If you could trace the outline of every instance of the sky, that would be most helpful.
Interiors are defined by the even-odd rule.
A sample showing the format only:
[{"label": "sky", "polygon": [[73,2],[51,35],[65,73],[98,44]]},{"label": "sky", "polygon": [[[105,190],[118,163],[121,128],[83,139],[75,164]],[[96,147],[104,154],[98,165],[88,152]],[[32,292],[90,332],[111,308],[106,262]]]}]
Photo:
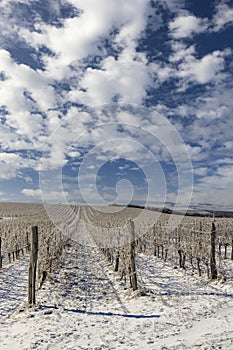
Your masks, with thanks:
[{"label": "sky", "polygon": [[221,208],[232,210],[233,206],[233,56],[233,2],[226,0],[65,0],[1,0],[0,8],[0,201],[83,203],[104,205],[133,203],[150,206],[163,206]]}]

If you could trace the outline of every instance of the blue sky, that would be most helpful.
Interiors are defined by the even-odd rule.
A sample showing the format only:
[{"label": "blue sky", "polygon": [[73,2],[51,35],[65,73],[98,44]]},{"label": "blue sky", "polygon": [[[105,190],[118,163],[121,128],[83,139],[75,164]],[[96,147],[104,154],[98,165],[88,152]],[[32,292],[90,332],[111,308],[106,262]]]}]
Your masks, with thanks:
[{"label": "blue sky", "polygon": [[2,0],[0,4],[0,148],[0,201],[41,201],[66,202],[73,202],[109,204],[130,202],[156,206],[176,202],[178,206],[186,208],[188,204],[233,209],[233,98],[233,2],[225,0],[151,0],[51,0],[46,2],[41,0]]}]

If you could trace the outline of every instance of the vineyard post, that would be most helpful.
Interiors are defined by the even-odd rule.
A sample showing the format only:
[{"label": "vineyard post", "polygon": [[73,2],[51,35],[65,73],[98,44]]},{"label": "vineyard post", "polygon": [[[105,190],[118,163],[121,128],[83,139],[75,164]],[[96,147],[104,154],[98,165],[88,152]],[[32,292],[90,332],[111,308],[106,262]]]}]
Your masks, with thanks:
[{"label": "vineyard post", "polygon": [[36,275],[37,260],[38,254],[38,227],[36,226],[35,225],[32,229],[31,249],[31,250],[28,275],[28,301],[29,305],[35,304],[36,300],[35,295]]},{"label": "vineyard post", "polygon": [[231,239],[231,260],[233,260],[233,236]]},{"label": "vineyard post", "polygon": [[215,255],[215,247],[216,233],[216,229],[214,221],[212,224],[211,235],[211,243],[210,260],[210,265],[211,275],[211,279],[217,279],[217,271]]},{"label": "vineyard post", "polygon": [[28,233],[27,231],[26,234],[26,252],[29,252],[30,248],[29,240]]},{"label": "vineyard post", "polygon": [[1,236],[0,238],[0,268],[2,268],[2,259],[1,246]]},{"label": "vineyard post", "polygon": [[130,259],[129,263],[130,277],[131,285],[134,291],[138,289],[137,282],[136,268],[135,259],[135,229],[133,220],[131,220],[129,221],[130,227],[130,254],[129,259]]},{"label": "vineyard post", "polygon": [[119,249],[120,241],[120,232],[118,232],[117,237],[117,250],[115,258],[115,264],[114,271],[117,272],[118,272],[120,259],[120,253]]}]

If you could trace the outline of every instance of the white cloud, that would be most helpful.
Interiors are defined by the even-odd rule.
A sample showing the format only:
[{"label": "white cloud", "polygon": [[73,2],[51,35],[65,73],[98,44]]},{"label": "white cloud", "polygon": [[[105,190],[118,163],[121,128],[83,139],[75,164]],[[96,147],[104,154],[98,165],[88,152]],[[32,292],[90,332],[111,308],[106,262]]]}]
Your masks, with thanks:
[{"label": "white cloud", "polygon": [[[18,32],[19,16],[18,18],[19,13],[17,12],[15,7],[22,4],[25,6],[29,5],[32,1],[33,0],[1,0],[0,5],[0,12],[1,16],[0,25],[0,30],[1,34],[0,39],[0,46],[4,47],[8,45],[10,40],[14,41],[18,41]],[[24,20],[26,19],[24,18],[20,18],[21,22],[27,23],[28,25],[28,22]],[[20,24],[23,25],[22,23]]]},{"label": "white cloud", "polygon": [[[183,118],[192,119],[190,126],[185,128],[185,132],[180,131],[187,142],[193,142],[202,146],[203,150],[211,150],[214,145],[215,150],[214,153],[218,152],[218,158],[227,159],[227,155],[230,157],[233,148],[232,139],[233,118],[231,116],[233,107],[232,94],[232,88],[226,89],[224,84],[220,84],[217,90],[215,86],[197,99],[190,100],[190,103],[179,107],[175,112],[180,114],[183,109]],[[210,155],[207,153],[206,156],[206,161]]]},{"label": "white cloud", "polygon": [[216,32],[220,30],[225,28],[228,25],[233,25],[233,7],[231,7],[224,1],[222,1],[216,5],[216,12],[213,18],[213,26],[212,30]]},{"label": "white cloud", "polygon": [[190,46],[187,45],[182,42],[173,40],[173,41],[170,42],[173,53],[169,56],[169,61],[172,63],[182,61],[187,57],[190,57],[195,55],[196,54],[196,50],[194,45],[190,45]]},{"label": "white cloud", "polygon": [[[159,63],[155,62],[151,64],[151,69],[153,72],[157,77],[159,81],[159,83],[163,83],[164,81],[168,80],[173,77],[175,73],[175,69],[171,66],[167,65],[162,65]],[[159,89],[159,84],[158,87]]]},{"label": "white cloud", "polygon": [[36,198],[41,198],[41,190],[39,189],[23,189],[21,192],[23,195]]},{"label": "white cloud", "polygon": [[[8,168],[10,176],[11,177],[16,177],[18,169],[19,170],[25,168],[36,168],[37,164],[37,160],[30,157],[23,157],[18,154],[14,153],[9,153],[1,152],[0,155],[0,161],[2,165],[1,171],[1,175],[5,178],[6,178],[5,172]],[[4,172],[4,168],[6,169]]]},{"label": "white cloud", "polygon": [[[51,58],[44,56],[44,61],[48,75],[53,78],[63,77],[66,71],[65,67],[83,59],[88,56],[105,55],[105,49],[101,43],[104,37],[108,39],[114,28],[118,30],[115,40],[118,45],[132,45],[133,41],[139,37],[147,22],[147,13],[149,5],[149,0],[135,0],[133,4],[129,1],[121,0],[117,2],[113,0],[103,0],[99,2],[91,0],[82,0],[78,1],[70,0],[70,3],[78,9],[81,13],[79,17],[70,18],[63,20],[63,26],[59,28],[51,25],[43,24],[38,25],[40,32],[32,32],[27,29],[23,29],[21,33],[24,39],[31,45],[38,48],[43,45],[47,46],[56,56]],[[61,72],[59,74],[59,67]]]},{"label": "white cloud", "polygon": [[229,47],[221,51],[219,50],[214,51],[207,54],[202,57],[198,57],[195,45],[188,45],[182,42],[172,40],[170,43],[172,51],[169,57],[169,63],[161,63],[159,60],[151,65],[151,69],[156,75],[160,83],[172,79],[180,79],[177,81],[178,91],[184,91],[191,86],[189,84],[202,84],[213,83],[218,85],[230,76],[229,72],[225,71],[227,58],[232,56],[232,51]]},{"label": "white cloud", "polygon": [[232,178],[233,168],[232,164],[227,166],[218,167],[216,174],[210,176],[206,176],[201,179],[195,187],[195,192],[194,190],[193,198],[194,202],[205,203],[211,203],[217,205],[232,206],[233,186],[233,180]]},{"label": "white cloud", "polygon": [[17,163],[21,161],[22,158],[18,155],[14,153],[0,153],[0,160],[5,162],[8,163],[15,162],[13,163],[17,162]]},{"label": "white cloud", "polygon": [[9,94],[15,89],[17,92],[16,96],[20,95],[22,103],[27,109],[32,108],[32,101],[26,99],[23,93],[28,91],[35,100],[38,107],[45,111],[50,108],[56,105],[57,99],[54,92],[54,89],[49,85],[52,81],[48,80],[43,76],[43,72],[39,70],[35,70],[24,64],[17,64],[11,57],[8,51],[4,50],[0,50],[0,60],[1,70],[6,74],[7,79],[1,82],[1,103],[6,105],[7,107],[11,107],[10,102],[15,107],[11,96],[3,97]]},{"label": "white cloud", "polygon": [[17,171],[15,167],[10,164],[5,163],[4,161],[0,161],[0,179],[3,180],[9,180],[15,178],[17,175]]},{"label": "white cloud", "polygon": [[202,176],[206,176],[208,172],[208,168],[204,167],[199,167],[201,168],[197,168],[194,170],[195,174],[195,175]]},{"label": "white cloud", "polygon": [[[141,103],[146,96],[146,90],[150,82],[150,75],[146,57],[135,50],[139,38],[141,37],[147,23],[150,7],[150,1],[136,0],[133,4],[129,1],[122,0],[117,3],[112,0],[103,0],[97,3],[93,0],[69,1],[69,3],[81,11],[80,15],[62,20],[60,28],[43,22],[39,15],[28,26],[23,22],[21,27],[20,19],[15,18],[10,33],[5,33],[6,38],[15,32],[20,40],[25,40],[32,48],[40,50],[42,44],[53,52],[54,57],[45,53],[40,56],[44,64],[44,70],[32,69],[28,65],[16,63],[7,50],[0,50],[0,64],[6,79],[0,82],[1,103],[7,109],[6,121],[0,132],[3,137],[2,146],[6,149],[42,149],[47,135],[55,130],[60,123],[60,117],[58,112],[51,110],[70,100],[85,103],[89,105],[111,102],[114,97],[119,96],[122,101]],[[54,156],[53,164],[64,156],[58,149],[63,148],[70,136],[66,132],[59,136],[60,141],[53,148],[52,152]],[[100,62],[99,69],[86,68],[85,58],[100,54]],[[72,90],[69,94],[65,92],[57,93],[55,87],[57,80],[68,83]],[[110,40],[110,44],[119,52],[118,57],[107,56],[104,39]],[[9,9],[4,12],[3,20],[5,24],[8,17],[12,17],[13,1]],[[78,134],[84,132],[83,119],[74,127]],[[55,13],[59,13],[59,7],[63,3],[59,3]],[[41,112],[47,114],[47,119],[41,116]],[[87,91],[82,91],[85,86]],[[70,128],[68,132],[75,130]]]},{"label": "white cloud", "polygon": [[[42,189],[24,189],[20,192],[24,195],[28,197],[31,197],[35,199],[45,199],[46,201],[47,202],[52,202],[57,201],[64,200],[64,196],[68,196],[68,192],[50,191],[46,191],[46,193],[42,193],[41,190]],[[45,198],[44,197],[45,195]]]},{"label": "white cloud", "polygon": [[162,5],[166,5],[166,6],[170,11],[175,13],[180,11],[180,10],[185,7],[183,6],[185,5],[184,0],[162,0],[161,3]]},{"label": "white cloud", "polygon": [[177,17],[171,22],[169,24],[170,35],[175,39],[181,39],[189,37],[191,37],[195,34],[197,34],[206,31],[208,28],[208,19],[204,18],[198,18],[192,14],[186,13],[183,15],[181,15]]},{"label": "white cloud", "polygon": [[212,81],[217,81],[225,77],[223,71],[225,67],[225,57],[229,54],[229,50],[221,51],[217,50],[199,59],[196,58],[192,55],[187,55],[182,63],[180,63],[178,68],[177,75],[178,77],[192,81],[196,81],[197,83],[204,84],[208,83]]},{"label": "white cloud", "polygon": [[144,55],[139,55],[134,51],[124,49],[117,59],[113,57],[108,57],[101,63],[101,69],[88,68],[85,73],[84,76],[79,85],[82,91],[74,89],[70,93],[70,98],[74,101],[79,101],[87,105],[95,106],[106,103],[110,103],[115,96],[120,96],[119,100],[121,101],[140,104],[146,96],[146,90],[152,83],[149,70],[147,65],[147,61]]},{"label": "white cloud", "polygon": [[195,34],[199,34],[205,32],[213,33],[224,29],[228,26],[233,24],[233,8],[228,4],[226,0],[223,0],[216,4],[215,9],[215,13],[211,19],[197,17],[193,14],[181,8],[177,8],[177,17],[169,23],[169,30],[170,36],[174,39],[179,39],[192,38]]},{"label": "white cloud", "polygon": [[34,70],[28,66],[16,63],[11,57],[8,51],[4,50],[0,50],[0,63],[2,71],[5,72],[6,80],[0,81],[0,85],[1,105],[5,106],[8,113],[5,117],[6,118],[5,127],[8,126],[13,129],[17,129],[16,134],[27,136],[27,138],[32,140],[35,136],[38,137],[43,129],[43,119],[41,115],[38,111],[42,111],[46,112],[48,108],[55,106],[57,102],[57,98],[55,95],[54,89],[49,85],[49,81],[43,77],[43,72]]}]

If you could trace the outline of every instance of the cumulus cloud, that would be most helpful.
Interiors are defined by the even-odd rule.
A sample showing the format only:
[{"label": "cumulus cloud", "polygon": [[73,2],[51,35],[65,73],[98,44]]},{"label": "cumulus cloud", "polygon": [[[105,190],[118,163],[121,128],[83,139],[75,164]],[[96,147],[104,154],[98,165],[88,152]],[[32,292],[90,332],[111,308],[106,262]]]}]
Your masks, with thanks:
[{"label": "cumulus cloud", "polygon": [[[61,19],[59,27],[52,23],[45,23],[39,15],[32,19],[31,26],[20,25],[20,21],[13,17],[15,21],[11,29],[38,54],[39,59],[43,64],[43,69],[34,69],[26,64],[18,63],[5,48],[0,51],[0,65],[5,78],[0,81],[1,104],[7,110],[4,132],[10,135],[13,129],[18,139],[5,141],[4,147],[12,149],[23,148],[42,149],[46,135],[54,130],[58,126],[61,115],[55,110],[68,101],[90,105],[110,102],[116,98],[130,102],[141,103],[146,96],[146,90],[150,82],[149,69],[145,55],[135,51],[137,43],[146,27],[151,2],[139,0],[135,1],[133,5],[129,2],[123,1],[119,3],[104,0],[98,3],[92,0],[78,2],[69,0],[70,5],[77,9],[76,15]],[[99,56],[99,67],[89,67],[85,60],[95,56]],[[118,53],[118,57],[107,54],[105,40],[109,40],[109,44]],[[58,91],[60,83],[69,85],[71,92]],[[4,15],[4,20],[12,16],[13,2]],[[57,5],[56,12],[59,13],[59,8],[64,4],[63,0]],[[134,75],[135,69],[138,73],[138,78]],[[5,33],[5,37],[11,37],[9,33]],[[83,128],[80,122],[79,129]]]},{"label": "cumulus cloud", "polygon": [[25,176],[20,172],[24,169],[37,169],[38,163],[38,159],[35,158],[37,157],[26,156],[28,155],[22,156],[22,155],[11,152],[12,153],[1,152],[0,155],[0,169],[1,167],[0,175],[0,179],[3,180],[7,180],[19,178],[24,178],[26,182],[31,181],[31,177]]},{"label": "cumulus cloud", "polygon": [[[64,200],[64,195],[68,196],[68,192],[63,192],[63,193],[55,191],[47,191],[46,194],[46,199],[49,199],[50,202],[56,202],[62,200]],[[41,191],[41,189],[24,189],[20,192],[27,197],[31,197],[35,199],[39,199],[41,200],[43,196],[43,194]]]},{"label": "cumulus cloud", "polygon": [[27,196],[37,198],[41,198],[41,190],[39,189],[24,189],[20,192],[23,194]]},{"label": "cumulus cloud", "polygon": [[170,44],[171,45],[172,53],[169,57],[169,61],[172,63],[178,62],[182,61],[181,62],[187,58],[185,57],[191,57],[195,55],[196,54],[196,50],[195,45],[188,45],[182,42],[178,41],[171,41]]},{"label": "cumulus cloud", "polygon": [[223,52],[218,50],[206,55],[200,59],[196,59],[196,58],[190,55],[186,56],[185,61],[179,65],[179,70],[176,76],[183,78],[193,80],[201,84],[205,84],[212,81],[216,80],[224,69],[224,58],[228,53],[228,51]]},{"label": "cumulus cloud", "polygon": [[233,181],[232,177],[233,167],[231,164],[226,166],[222,166],[217,168],[215,174],[208,176],[203,176],[200,180],[195,187],[195,192],[194,190],[193,198],[194,202],[199,203],[211,203],[217,206],[221,203],[224,206],[228,207],[232,205],[233,187]]},{"label": "cumulus cloud", "polygon": [[[43,75],[43,72],[39,70],[35,70],[28,66],[24,64],[17,64],[11,57],[7,50],[0,50],[0,63],[2,72],[5,73],[6,79],[1,82],[2,88],[8,89],[12,89],[13,87],[18,88],[23,96],[23,92],[28,91],[31,95],[32,99],[34,99],[40,109],[45,110],[54,106],[56,102],[56,97],[53,89],[50,85],[51,81],[47,80]],[[28,100],[26,105],[28,109],[32,101]],[[4,105],[5,101],[0,100]],[[5,94],[2,94],[3,99]]]},{"label": "cumulus cloud", "polygon": [[189,45],[185,43],[173,40],[169,42],[171,48],[171,52],[168,58],[168,62],[162,62],[158,60],[151,64],[150,68],[153,73],[158,78],[156,79],[157,89],[162,83],[176,80],[177,92],[182,92],[187,90],[192,86],[199,84],[206,86],[206,84],[213,84],[219,87],[225,81],[227,82],[230,77],[230,73],[227,67],[227,63],[232,55],[232,51],[229,47],[223,50],[216,50],[206,54],[203,56],[198,55],[197,49],[195,45]]},{"label": "cumulus cloud", "polygon": [[208,19],[204,18],[199,18],[191,14],[187,13],[184,14],[177,17],[171,22],[169,24],[170,35],[175,39],[181,39],[191,37],[195,34],[198,34],[207,30],[209,25],[208,23]]},{"label": "cumulus cloud", "polygon": [[17,175],[17,171],[14,165],[8,164],[3,161],[0,161],[0,169],[1,167],[0,175],[0,179],[3,180],[9,180],[15,178]]},{"label": "cumulus cloud", "polygon": [[61,70],[65,74],[65,67],[83,59],[86,57],[98,55],[105,56],[105,49],[101,43],[104,38],[110,38],[113,31],[118,31],[115,38],[115,43],[121,46],[131,45],[138,38],[145,27],[147,22],[147,14],[149,5],[149,1],[136,0],[133,5],[128,1],[123,1],[103,0],[98,3],[92,0],[82,0],[77,5],[77,1],[70,1],[80,12],[80,16],[76,16],[72,18],[65,19],[61,28],[46,24],[39,24],[40,32],[32,32],[27,29],[23,29],[21,33],[24,39],[31,45],[38,48],[45,45],[56,55],[52,58],[45,55],[44,61],[47,73],[54,77],[55,73],[60,74],[53,68],[59,66]]},{"label": "cumulus cloud", "polygon": [[[226,65],[226,61],[228,57],[232,56],[232,51],[228,48],[224,50],[216,50],[207,54],[202,57],[197,57],[197,53],[195,45],[188,45],[181,42],[171,41],[171,46],[172,52],[169,58],[170,66],[166,69],[169,69],[170,77],[177,77],[181,79],[181,85],[184,83],[192,82],[202,84],[206,84],[211,82],[215,83],[219,83],[219,81],[224,81],[228,75],[224,72]],[[184,89],[187,86],[183,85]]]},{"label": "cumulus cloud", "polygon": [[[84,104],[93,106],[112,102],[113,98],[117,97],[119,101],[141,104],[146,96],[147,90],[152,83],[150,72],[145,55],[139,54],[132,50],[124,49],[117,59],[111,56],[110,56],[103,60],[100,69],[88,68],[79,84],[81,90],[72,90],[70,93],[71,100],[75,101],[79,101]],[[134,74],[136,70],[137,75]]]},{"label": "cumulus cloud", "polygon": [[[176,107],[173,112],[174,115],[179,115],[182,120],[179,130],[185,142],[190,145],[190,152],[194,166],[194,170],[197,169],[196,175],[199,175],[198,168],[208,167],[210,168],[217,164],[231,164],[231,158],[233,149],[232,138],[233,119],[229,117],[232,113],[233,103],[231,98],[232,94],[232,88],[228,87],[227,89],[223,82],[216,88],[213,86],[201,96],[196,99],[190,98],[190,102]],[[186,127],[182,126],[187,123]]]},{"label": "cumulus cloud", "polygon": [[179,10],[177,15],[169,24],[169,32],[170,36],[174,39],[180,39],[193,38],[193,36],[201,33],[208,32],[208,33],[215,32],[226,29],[228,25],[229,26],[233,24],[233,8],[224,0],[223,0],[216,4],[215,9],[215,13],[211,19],[197,17],[193,14],[185,10],[181,9]]},{"label": "cumulus cloud", "polygon": [[36,167],[37,161],[31,157],[30,158],[26,156],[27,157],[23,157],[20,155],[15,153],[11,153],[1,152],[0,155],[0,161],[4,162],[6,164],[10,165],[16,169],[29,168],[31,167],[32,168]]},{"label": "cumulus cloud", "polygon": [[232,7],[226,2],[224,0],[217,4],[215,10],[216,12],[213,18],[213,26],[212,30],[215,32],[222,30],[227,26],[229,25],[233,25],[233,7]]}]

